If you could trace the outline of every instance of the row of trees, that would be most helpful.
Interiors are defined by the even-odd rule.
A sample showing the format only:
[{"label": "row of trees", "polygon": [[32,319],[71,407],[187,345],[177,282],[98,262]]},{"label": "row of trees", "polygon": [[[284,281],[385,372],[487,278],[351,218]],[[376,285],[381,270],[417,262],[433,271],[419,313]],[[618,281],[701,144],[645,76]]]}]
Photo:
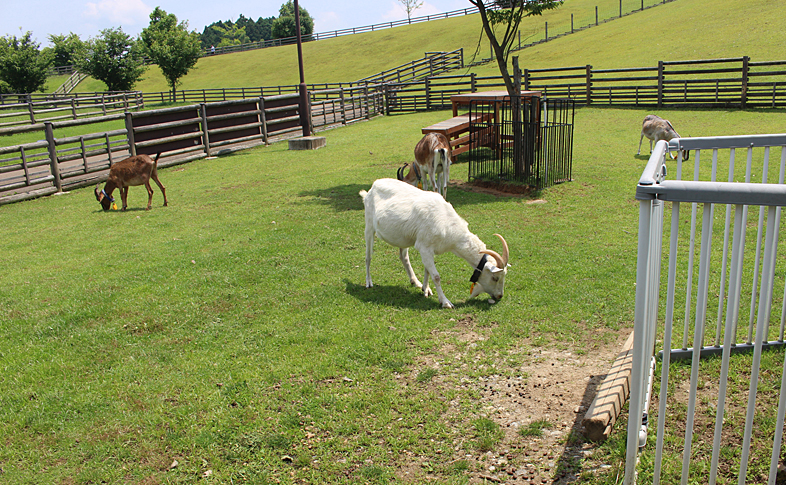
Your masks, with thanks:
[{"label": "row of trees", "polygon": [[[261,19],[256,23],[242,16],[235,24],[231,22],[214,24],[206,28],[204,32],[219,36],[208,40],[195,31],[189,31],[187,22],[178,22],[177,17],[158,7],[150,14],[150,23],[137,39],[132,37],[119,28],[103,29],[97,37],[84,41],[76,34],[48,36],[52,46],[42,49],[32,38],[32,32],[20,36],[0,36],[0,93],[29,93],[44,90],[48,73],[52,66],[75,66],[77,70],[105,83],[109,92],[131,90],[144,74],[146,62],[156,64],[161,70],[173,92],[201,56],[203,48],[236,44],[271,38],[296,36],[293,1],[289,1],[281,6],[279,18]],[[301,7],[301,34],[308,36],[313,32],[313,18]],[[254,38],[246,34],[246,28]]]},{"label": "row of trees", "polygon": [[[209,49],[213,47],[223,47],[267,40],[292,37],[297,34],[295,23],[294,7],[293,0],[289,1],[281,6],[278,17],[259,18],[256,22],[251,19],[241,15],[235,23],[231,20],[215,22],[204,28],[201,38],[201,44],[204,49]],[[314,28],[314,22],[307,10],[300,6],[300,22],[301,34],[304,40],[309,40]]]},{"label": "row of trees", "polygon": [[195,65],[201,54],[199,33],[188,30],[187,22],[178,22],[176,16],[156,7],[150,15],[150,23],[136,40],[118,28],[103,29],[98,37],[83,42],[76,34],[50,36],[53,47],[41,50],[39,44],[32,40],[32,32],[27,32],[20,38],[9,36],[0,38],[0,92],[29,93],[44,90],[47,74],[52,65],[74,65],[79,71],[106,83],[108,91],[130,91],[138,81],[142,79],[147,61],[158,65],[171,89],[175,90],[180,80]]}]

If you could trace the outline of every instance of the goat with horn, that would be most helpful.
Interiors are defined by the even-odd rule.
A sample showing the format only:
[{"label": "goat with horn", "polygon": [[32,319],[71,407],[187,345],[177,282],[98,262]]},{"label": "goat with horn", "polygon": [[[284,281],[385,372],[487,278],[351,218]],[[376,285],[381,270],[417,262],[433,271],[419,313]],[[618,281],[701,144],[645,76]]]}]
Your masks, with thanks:
[{"label": "goat with horn", "polygon": [[[447,252],[452,252],[466,261],[474,269],[470,280],[472,284],[470,299],[485,292],[498,301],[503,295],[509,257],[508,245],[501,235],[495,234],[501,241],[503,248],[503,255],[489,249],[475,234],[469,231],[467,222],[457,214],[452,205],[444,200],[438,193],[419,190],[404,182],[392,179],[380,179],[375,181],[369,191],[359,191],[365,206],[366,276],[366,287],[373,287],[370,269],[375,234],[387,243],[399,248],[399,257],[412,284],[423,290],[426,297],[433,294],[429,287],[429,279],[433,278],[440,304],[444,308],[454,308],[453,304],[447,299],[442,289],[440,275],[435,266],[435,256]],[[408,250],[411,246],[418,250],[425,268],[423,284],[417,279],[410,263]]]}]

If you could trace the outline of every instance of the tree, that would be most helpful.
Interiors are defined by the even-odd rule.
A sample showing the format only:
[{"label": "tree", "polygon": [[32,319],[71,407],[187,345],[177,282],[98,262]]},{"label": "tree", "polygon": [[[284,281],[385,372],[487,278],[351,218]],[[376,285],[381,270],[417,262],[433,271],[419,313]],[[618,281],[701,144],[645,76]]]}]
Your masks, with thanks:
[{"label": "tree", "polygon": [[71,33],[67,36],[59,34],[48,35],[49,41],[54,45],[51,49],[53,57],[53,66],[68,66],[73,64],[76,54],[84,48],[84,44],[77,34]]},{"label": "tree", "polygon": [[219,47],[223,47],[242,44],[252,42],[248,35],[246,35],[245,27],[239,27],[239,24],[228,24],[229,26],[225,28],[216,25],[211,27],[220,34],[220,41],[216,44],[210,44]]},{"label": "tree", "polygon": [[411,14],[414,10],[418,9],[423,6],[423,1],[419,0],[397,0],[403,6],[406,11],[408,20],[409,22],[411,19]]},{"label": "tree", "polygon": [[200,37],[196,31],[188,31],[188,25],[185,21],[178,23],[176,16],[156,7],[150,15],[150,25],[141,32],[141,40],[150,59],[159,66],[171,89],[173,96],[180,81],[196,64],[201,54]]},{"label": "tree", "polygon": [[523,17],[540,16],[544,11],[557,8],[562,5],[564,0],[507,0],[503,2],[497,2],[504,7],[498,10],[487,10],[483,0],[469,0],[470,3],[477,7],[481,16],[484,31],[490,42],[509,95],[517,94],[507,68],[509,54],[515,40],[515,36]]},{"label": "tree", "polygon": [[52,62],[52,58],[39,50],[40,45],[31,39],[32,34],[29,30],[20,38],[13,36],[0,37],[0,80],[7,84],[9,91],[17,93],[29,93],[37,91],[43,91],[46,84],[47,74]]},{"label": "tree", "polygon": [[[288,0],[288,2],[282,5],[279,11],[279,17],[273,22],[272,31],[272,38],[276,39],[296,36],[297,32],[295,24],[295,14],[293,0]],[[301,6],[299,8],[300,26],[300,30],[303,40],[310,40],[310,37],[313,32],[314,21],[308,12]]]},{"label": "tree", "polygon": [[108,91],[127,91],[132,89],[136,82],[140,81],[145,70],[144,63],[144,55],[142,45],[119,28],[109,28],[101,31],[101,35],[86,42],[83,48],[76,57],[75,65],[79,71],[105,83]]}]

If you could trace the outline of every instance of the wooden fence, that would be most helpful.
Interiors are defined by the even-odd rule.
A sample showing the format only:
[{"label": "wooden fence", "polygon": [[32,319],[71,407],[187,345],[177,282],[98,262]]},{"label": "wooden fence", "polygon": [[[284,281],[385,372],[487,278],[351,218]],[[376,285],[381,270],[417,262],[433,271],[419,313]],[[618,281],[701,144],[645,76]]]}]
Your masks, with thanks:
[{"label": "wooden fence", "polygon": [[[41,99],[33,95],[14,95],[17,99],[21,97],[25,101],[12,104],[0,103],[0,128],[12,126],[27,125],[34,125],[49,121],[72,120],[109,116],[131,109],[140,109],[144,107],[142,92],[122,92],[120,93],[98,93],[87,95],[46,95],[47,99]],[[4,97],[2,101],[10,101],[10,97]]]},{"label": "wooden fence", "polygon": [[[72,188],[93,184],[106,178],[107,171],[115,161],[133,154],[149,154],[164,153],[158,165],[163,167],[243,149],[289,136],[302,130],[299,109],[299,94],[286,94],[136,112],[127,111],[119,116],[125,118],[125,129],[55,139],[55,129],[74,125],[73,121],[46,122],[32,125],[38,129],[43,126],[45,140],[7,147],[0,147],[0,204],[18,201],[62,191],[64,187]],[[310,124],[315,128],[347,123],[381,114],[384,106],[384,91],[380,86],[365,85],[356,87],[311,91]],[[31,126],[14,130],[29,131]]]},{"label": "wooden fence", "polygon": [[[660,61],[657,66],[619,69],[593,69],[591,65],[548,69],[524,69],[522,73],[523,90],[541,91],[544,97],[574,99],[578,104],[590,105],[635,106],[664,108],[693,107],[777,108],[786,106],[786,61],[753,62],[747,57],[684,61]],[[473,73],[461,76],[437,76],[418,81],[386,84],[386,113],[451,108],[450,95],[505,87],[501,77],[480,77]]]}]

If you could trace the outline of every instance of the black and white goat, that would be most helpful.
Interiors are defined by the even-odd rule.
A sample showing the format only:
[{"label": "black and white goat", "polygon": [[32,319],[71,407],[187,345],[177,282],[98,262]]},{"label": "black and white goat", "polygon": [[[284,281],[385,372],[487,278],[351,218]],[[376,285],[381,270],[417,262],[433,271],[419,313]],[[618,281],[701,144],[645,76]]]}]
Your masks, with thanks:
[{"label": "black and white goat", "polygon": [[[669,121],[661,118],[656,115],[647,115],[643,121],[639,146],[637,153],[639,156],[643,138],[646,136],[650,142],[650,154],[652,150],[653,143],[662,140],[668,141],[674,138],[680,138],[680,136],[673,127]],[[689,160],[689,150],[683,150],[683,160]],[[676,158],[672,155],[670,155],[672,159]]]},{"label": "black and white goat", "polygon": [[138,155],[129,157],[112,165],[110,169],[108,179],[103,189],[97,184],[95,188],[95,197],[105,211],[110,209],[114,201],[112,194],[116,188],[120,190],[123,212],[127,207],[128,186],[145,185],[149,196],[146,210],[151,210],[153,191],[150,185],[150,179],[154,180],[161,190],[164,198],[164,206],[168,205],[165,188],[159,180],[157,172],[157,162],[161,153],[158,153],[154,161],[149,155]]},{"label": "black and white goat", "polygon": [[[429,278],[433,278],[439,301],[443,308],[453,308],[453,304],[445,297],[434,259],[435,255],[451,252],[462,258],[473,268],[471,298],[485,292],[498,301],[503,297],[509,254],[508,246],[503,237],[497,234],[503,245],[503,255],[487,249],[485,244],[474,234],[468,230],[468,223],[458,215],[451,204],[447,202],[437,193],[420,190],[404,182],[392,179],[380,179],[375,181],[369,191],[359,191],[365,205],[366,287],[373,287],[370,269],[375,234],[387,243],[399,248],[399,256],[411,283],[421,289],[427,297],[433,294],[429,287]],[[424,280],[422,284],[417,278],[410,263],[408,250],[411,246],[418,250],[425,268]]]}]

